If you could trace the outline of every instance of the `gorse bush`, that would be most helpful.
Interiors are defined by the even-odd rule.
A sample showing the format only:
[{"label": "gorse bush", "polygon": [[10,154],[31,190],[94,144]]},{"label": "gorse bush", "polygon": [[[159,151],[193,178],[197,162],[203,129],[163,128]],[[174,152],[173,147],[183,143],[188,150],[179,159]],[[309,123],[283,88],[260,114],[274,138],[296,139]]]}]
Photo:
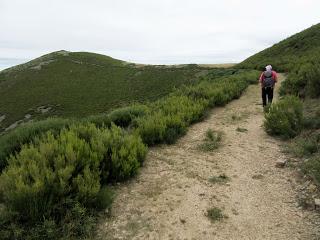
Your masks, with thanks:
[{"label": "gorse bush", "polygon": [[287,96],[276,103],[273,103],[269,109],[265,114],[265,118],[264,125],[267,132],[272,135],[278,135],[285,138],[291,138],[299,134],[302,129],[303,123],[303,119],[302,104],[300,100],[296,97],[292,96]]}]

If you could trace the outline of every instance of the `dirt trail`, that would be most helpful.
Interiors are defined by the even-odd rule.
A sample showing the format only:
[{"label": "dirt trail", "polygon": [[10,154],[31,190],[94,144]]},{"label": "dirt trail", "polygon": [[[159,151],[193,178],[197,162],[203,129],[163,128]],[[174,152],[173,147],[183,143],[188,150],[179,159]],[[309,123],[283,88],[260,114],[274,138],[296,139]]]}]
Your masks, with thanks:
[{"label": "dirt trail", "polygon": [[[254,239],[319,239],[319,227],[315,226],[317,221],[314,213],[301,210],[296,200],[296,192],[295,171],[289,168],[275,168],[276,160],[287,158],[280,150],[280,142],[266,134],[262,128],[263,120],[263,114],[260,97],[259,86],[255,85],[248,88],[241,98],[232,102],[225,107],[212,110],[210,116],[204,121],[193,125],[185,136],[174,145],[157,147],[150,149],[146,162],[137,178],[119,188],[112,210],[112,217],[102,224],[98,235],[103,239]],[[196,146],[201,143],[208,128],[224,131],[223,145],[215,151],[210,153],[200,152]],[[207,210],[214,207],[220,208],[227,217],[221,221],[213,222],[206,216]],[[223,173],[231,179],[225,184],[211,183],[208,179],[213,176],[218,176]],[[236,131],[238,127],[249,130],[245,132]]]}]

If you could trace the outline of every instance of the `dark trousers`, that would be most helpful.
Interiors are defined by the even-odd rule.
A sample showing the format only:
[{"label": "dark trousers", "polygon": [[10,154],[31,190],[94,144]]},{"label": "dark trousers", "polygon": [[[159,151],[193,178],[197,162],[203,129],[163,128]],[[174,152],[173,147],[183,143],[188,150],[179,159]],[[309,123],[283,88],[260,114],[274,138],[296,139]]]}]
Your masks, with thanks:
[{"label": "dark trousers", "polygon": [[273,99],[273,94],[274,88],[270,87],[263,87],[262,90],[262,94],[263,106],[266,106],[267,104],[271,104]]}]

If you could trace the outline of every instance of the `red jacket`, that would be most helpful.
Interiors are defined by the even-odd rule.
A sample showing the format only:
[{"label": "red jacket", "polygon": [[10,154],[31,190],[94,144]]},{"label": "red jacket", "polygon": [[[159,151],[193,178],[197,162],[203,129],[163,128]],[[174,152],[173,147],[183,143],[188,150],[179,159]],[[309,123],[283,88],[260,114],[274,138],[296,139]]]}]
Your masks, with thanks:
[{"label": "red jacket", "polygon": [[[262,86],[263,86],[263,82],[265,78],[264,73],[263,71],[260,76],[259,81],[261,85]],[[272,71],[272,78],[273,78],[276,83],[278,79],[277,74],[275,71]]]}]

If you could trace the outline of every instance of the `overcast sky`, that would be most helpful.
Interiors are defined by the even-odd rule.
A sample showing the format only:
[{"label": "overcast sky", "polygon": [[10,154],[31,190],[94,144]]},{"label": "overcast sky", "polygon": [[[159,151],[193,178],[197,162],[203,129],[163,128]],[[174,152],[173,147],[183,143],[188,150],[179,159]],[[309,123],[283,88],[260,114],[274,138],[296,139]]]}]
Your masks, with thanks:
[{"label": "overcast sky", "polygon": [[221,63],[238,62],[259,51],[293,34],[320,22],[320,0],[271,0],[267,1],[245,0],[89,0],[0,0],[0,70],[32,59],[46,53],[63,49],[70,51],[88,51],[104,54],[123,60],[140,63],[159,64],[194,63]]}]

